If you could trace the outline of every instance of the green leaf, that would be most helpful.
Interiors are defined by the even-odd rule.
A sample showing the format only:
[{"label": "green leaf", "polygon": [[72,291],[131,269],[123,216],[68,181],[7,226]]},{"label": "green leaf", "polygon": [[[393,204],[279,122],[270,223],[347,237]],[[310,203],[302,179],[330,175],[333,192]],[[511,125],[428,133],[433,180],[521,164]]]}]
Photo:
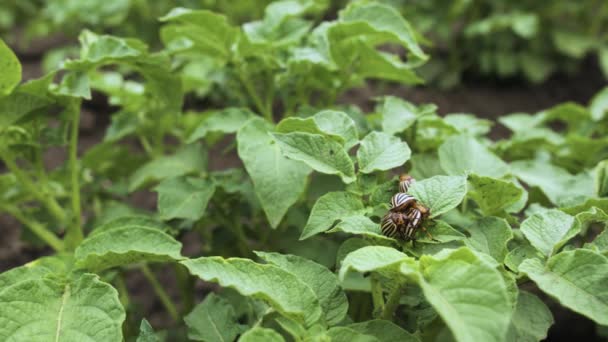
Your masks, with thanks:
[{"label": "green leaf", "polygon": [[358,163],[360,172],[365,173],[371,173],[378,170],[383,171],[392,169],[402,165],[411,157],[411,151],[408,145],[398,138],[388,134],[380,132],[371,132],[361,141],[361,145],[357,152]]},{"label": "green leaf", "polygon": [[519,266],[524,260],[529,259],[535,258],[540,260],[544,260],[544,256],[526,240],[522,240],[519,245],[518,245],[508,252],[504,259],[504,263],[507,267],[515,272],[519,272]]},{"label": "green leaf", "polygon": [[344,148],[347,150],[358,143],[358,134],[356,125],[352,118],[343,112],[328,110],[324,110],[308,118],[289,117],[284,119],[277,125],[276,130],[279,133],[289,133],[296,132],[326,135],[344,145]]},{"label": "green leaf", "polygon": [[550,327],[554,322],[552,314],[548,307],[535,295],[525,291],[519,291],[516,308],[511,319],[511,323],[507,337],[507,341],[520,342],[534,342],[543,340],[547,337],[547,333]]},{"label": "green leaf", "polygon": [[319,302],[311,288],[291,273],[273,265],[264,265],[258,264],[248,259],[234,258],[226,259],[219,257],[203,257],[201,258],[181,261],[189,270],[192,274],[206,281],[216,282],[222,286],[233,288],[243,295],[264,300],[280,313],[299,322],[311,325],[320,319],[322,312]]},{"label": "green leaf", "polygon": [[238,28],[231,25],[226,16],[206,10],[193,10],[182,8],[174,8],[166,15],[159,20],[168,23],[160,30],[160,35],[163,42],[169,50],[176,51],[186,51],[191,50],[201,54],[222,60],[227,60],[232,53],[231,48],[236,41],[239,35]]},{"label": "green leaf", "polygon": [[573,201],[582,198],[593,197],[594,189],[593,179],[588,173],[581,173],[577,175],[572,175],[565,170],[561,168],[551,164],[547,161],[537,160],[529,161],[518,161],[511,163],[511,169],[516,176],[528,185],[539,187],[552,203],[559,205],[571,205]]},{"label": "green leaf", "polygon": [[194,220],[198,220],[203,216],[208,203],[215,190],[215,186],[213,182],[207,179],[188,177],[180,177],[168,178],[163,181],[153,189],[158,193],[158,208],[160,215],[163,220],[168,220],[177,218]]},{"label": "green leaf", "polygon": [[236,337],[242,330],[238,322],[238,318],[233,308],[227,300],[218,296],[213,293],[211,293],[206,296],[205,300],[195,307],[189,314],[183,318],[188,328],[188,338],[198,341],[215,342],[234,341]]},{"label": "green leaf", "polygon": [[166,156],[159,157],[150,161],[142,166],[133,173],[129,180],[129,191],[134,191],[150,183],[162,180],[167,178],[176,177],[192,173],[196,173],[205,171],[207,166],[207,153],[200,144],[192,144],[186,145],[179,149],[175,154]]},{"label": "green leaf", "polygon": [[319,198],[313,207],[310,215],[300,237],[300,240],[306,239],[312,236],[325,231],[331,228],[337,220],[342,220],[347,217],[361,214],[364,208],[361,199],[357,196],[351,193],[345,192],[329,192]]},{"label": "green leaf", "polygon": [[340,12],[339,21],[344,23],[359,22],[364,23],[377,32],[393,36],[414,56],[420,60],[424,60],[428,58],[420,48],[417,42],[417,35],[406,20],[392,7],[378,3],[351,3],[346,9]]},{"label": "green leaf", "polygon": [[191,143],[206,136],[211,132],[220,132],[226,134],[235,133],[250,119],[255,115],[249,110],[245,108],[237,108],[231,107],[221,110],[212,112],[210,115],[206,116],[188,137],[186,141],[187,143]]},{"label": "green leaf", "polygon": [[306,165],[298,161],[291,160],[283,156],[277,143],[270,133],[271,125],[259,118],[255,118],[247,122],[237,133],[238,154],[254,184],[254,189],[268,220],[273,228],[278,226],[286,212],[298,199],[305,189],[307,177],[311,171]]},{"label": "green leaf", "polygon": [[122,341],[122,324],[125,319],[125,312],[119,300],[117,291],[108,284],[99,280],[98,276],[91,274],[84,274],[78,278],[64,283],[53,279],[34,279],[21,282],[8,288],[0,293],[0,341],[81,341],[84,335],[88,341]]},{"label": "green leaf", "polygon": [[492,121],[478,118],[471,114],[457,113],[449,114],[444,117],[444,121],[456,128],[459,132],[473,136],[482,136],[488,133],[493,125]]},{"label": "green leaf", "polygon": [[99,230],[85,239],[75,252],[76,263],[80,267],[95,271],[138,262],[158,262],[173,261],[183,259],[181,255],[181,243],[159,229],[143,220],[126,220],[122,218],[106,224],[106,228]]},{"label": "green leaf", "polygon": [[504,341],[509,326],[512,308],[509,302],[506,286],[502,277],[498,271],[483,261],[476,254],[464,247],[456,250],[445,250],[434,256],[423,255],[420,259],[420,273],[419,283],[427,300],[434,308],[449,328],[456,340],[460,342],[493,341]]},{"label": "green leaf", "polygon": [[413,335],[407,331],[390,321],[384,320],[371,320],[369,321],[348,325],[347,328],[351,329],[363,334],[376,337],[381,342],[392,342],[396,341],[411,342],[420,342],[419,338]]},{"label": "green leaf", "polygon": [[599,121],[603,119],[608,111],[608,87],[605,87],[592,98],[589,107],[590,113],[591,111],[591,116],[594,121]]},{"label": "green leaf", "polygon": [[138,336],[136,340],[136,342],[161,342],[161,341],[156,335],[152,327],[146,319],[142,319],[140,326],[140,331]]},{"label": "green leaf", "polygon": [[458,176],[437,176],[419,181],[418,181],[410,188],[409,193],[430,209],[431,217],[436,217],[454,208],[460,204],[466,194],[466,178]]},{"label": "green leaf", "polygon": [[397,270],[404,263],[411,266],[416,262],[414,259],[399,251],[393,248],[381,246],[365,246],[367,247],[360,248],[348,254],[343,261],[339,272],[339,276],[342,281],[351,269],[360,273],[373,272],[371,271]]},{"label": "green leaf", "polygon": [[468,179],[470,183],[469,194],[470,198],[476,202],[484,214],[488,216],[500,214],[514,204],[520,199],[524,192],[523,190],[512,182],[489,177],[481,176],[474,174],[470,174]]},{"label": "green leaf", "polygon": [[605,288],[608,281],[608,258],[589,250],[580,249],[572,251],[563,252],[551,257],[545,266],[539,260],[533,259],[525,260],[518,268],[537,284],[540,289],[554,298],[563,305],[591,319],[601,325],[608,325],[608,293]]},{"label": "green leaf", "polygon": [[531,242],[531,244],[545,255],[550,256],[560,249],[566,242],[580,232],[580,226],[574,224],[574,217],[556,209],[551,209],[533,215],[523,221],[520,228],[525,237]]},{"label": "green leaf", "polygon": [[393,96],[386,96],[379,110],[382,114],[382,129],[385,133],[393,135],[404,131],[414,124],[418,117],[435,112],[437,107],[431,104],[423,105],[418,107],[409,102]]},{"label": "green leaf", "polygon": [[470,248],[482,252],[491,256],[500,263],[502,263],[508,251],[507,248],[507,243],[513,238],[513,234],[511,228],[507,222],[503,219],[495,217],[485,217],[476,221],[473,225],[465,227],[465,229],[470,235],[470,237],[464,241]]},{"label": "green leaf", "polygon": [[438,152],[441,165],[446,172],[451,175],[465,175],[470,173],[474,173],[478,175],[499,178],[510,172],[507,164],[491,152],[474,138],[466,135],[459,135],[448,138],[439,148]]},{"label": "green leaf", "polygon": [[336,325],[342,321],[347,314],[348,306],[347,298],[336,276],[325,267],[310,260],[300,257],[292,255],[284,255],[276,253],[256,252],[254,253],[267,262],[279,267],[284,270],[293,274],[310,287],[315,292],[325,316],[326,323],[330,326]]},{"label": "green leaf", "polygon": [[341,232],[352,234],[362,235],[371,238],[391,241],[395,241],[394,240],[383,235],[382,234],[379,224],[374,222],[369,218],[363,215],[355,215],[342,218],[340,222],[335,225],[335,227],[328,231],[328,233]]},{"label": "green leaf", "polygon": [[1,38],[0,41],[0,59],[1,63],[0,68],[3,71],[0,74],[0,97],[7,95],[18,85],[21,80],[21,65],[18,59],[10,48],[5,43]]},{"label": "green leaf", "polygon": [[373,336],[365,334],[359,331],[352,329],[348,327],[334,327],[330,329],[325,333],[328,339],[333,342],[350,342],[354,341],[361,342],[378,342],[379,340]]},{"label": "green leaf", "polygon": [[30,262],[22,266],[16,267],[0,274],[0,293],[5,289],[11,286],[24,281],[40,279],[47,275],[55,273],[58,274],[67,274],[73,262],[71,255],[59,254],[58,255],[43,257]]},{"label": "green leaf", "polygon": [[351,183],[356,180],[354,165],[347,152],[339,143],[329,137],[317,134],[303,133],[294,132],[294,133],[283,134],[277,133],[273,134],[284,155],[291,159],[304,162],[315,170],[322,173],[329,174],[336,174],[340,176],[345,184]]},{"label": "green leaf", "polygon": [[238,342],[283,342],[284,338],[280,334],[275,331],[271,329],[259,327],[254,327],[254,328],[246,332],[239,338]]}]

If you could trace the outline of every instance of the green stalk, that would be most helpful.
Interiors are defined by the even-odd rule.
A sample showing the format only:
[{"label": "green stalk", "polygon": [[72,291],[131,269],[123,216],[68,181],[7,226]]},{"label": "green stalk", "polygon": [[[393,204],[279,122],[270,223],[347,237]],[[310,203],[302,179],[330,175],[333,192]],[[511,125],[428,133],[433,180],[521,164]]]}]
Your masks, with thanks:
[{"label": "green stalk", "polygon": [[125,309],[128,308],[130,300],[128,291],[122,273],[121,273],[117,275],[115,282],[115,287],[117,288],[119,295],[119,299],[121,303]]},{"label": "green stalk", "polygon": [[39,186],[36,185],[24,171],[19,168],[15,161],[15,158],[9,150],[0,151],[0,157],[9,170],[14,174],[21,184],[25,187],[25,189],[42,203],[53,217],[62,223],[66,221],[66,216],[65,212],[53,197],[41,191]]},{"label": "green stalk", "polygon": [[174,268],[178,285],[182,299],[182,313],[189,313],[194,307],[194,278],[190,277],[189,273],[185,267],[180,264],[175,263]]},{"label": "green stalk", "polygon": [[43,224],[34,220],[30,219],[25,215],[23,215],[19,209],[15,207],[3,207],[4,210],[14,217],[24,225],[28,228],[38,237],[57,252],[63,251],[64,249],[63,241],[59,238],[51,231],[46,228]]},{"label": "green stalk", "polygon": [[273,118],[272,111],[267,108],[255,90],[249,78],[244,76],[244,72],[240,71],[238,73],[240,79],[248,94],[251,98],[253,100],[254,104],[259,112],[263,115],[266,120],[273,123]]},{"label": "green stalk", "polygon": [[394,313],[399,305],[399,302],[405,288],[405,285],[400,285],[391,292],[388,298],[381,315],[381,319],[392,321]]},{"label": "green stalk", "polygon": [[169,296],[160,283],[154,274],[146,264],[141,266],[142,272],[147,280],[149,281],[159,299],[169,314],[175,322],[179,322],[179,316],[178,311]]},{"label": "green stalk", "polygon": [[374,309],[373,313],[373,317],[377,317],[383,310],[385,305],[383,295],[383,291],[382,286],[376,277],[371,276],[371,280],[372,300]]},{"label": "green stalk", "polygon": [[81,100],[72,100],[68,106],[68,110],[72,117],[72,121],[69,145],[69,158],[68,162],[71,175],[71,202],[73,218],[71,225],[68,225],[65,239],[66,243],[71,250],[75,249],[80,244],[84,237],[81,222],[80,184],[79,181],[79,168],[77,154]]}]

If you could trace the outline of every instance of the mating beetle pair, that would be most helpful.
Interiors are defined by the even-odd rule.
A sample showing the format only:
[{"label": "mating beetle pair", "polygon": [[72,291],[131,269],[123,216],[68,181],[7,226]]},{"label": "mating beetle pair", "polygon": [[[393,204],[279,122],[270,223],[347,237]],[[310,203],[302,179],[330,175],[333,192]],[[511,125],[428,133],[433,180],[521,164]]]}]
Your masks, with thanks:
[{"label": "mating beetle pair", "polygon": [[401,175],[399,182],[399,192],[392,197],[389,212],[383,218],[381,224],[381,231],[386,237],[397,238],[406,241],[415,240],[415,234],[419,228],[426,232],[422,224],[424,220],[428,217],[430,213],[429,209],[417,201],[417,199],[407,193],[411,185],[415,183],[414,178],[408,175]]}]

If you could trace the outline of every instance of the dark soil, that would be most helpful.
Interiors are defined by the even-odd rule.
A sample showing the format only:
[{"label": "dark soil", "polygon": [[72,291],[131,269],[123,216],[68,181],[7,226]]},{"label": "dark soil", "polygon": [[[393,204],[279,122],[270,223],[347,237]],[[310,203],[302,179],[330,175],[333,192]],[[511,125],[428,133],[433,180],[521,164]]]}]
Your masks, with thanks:
[{"label": "dark soil", "polygon": [[[466,79],[464,85],[458,88],[447,90],[442,90],[430,87],[408,88],[397,86],[383,86],[376,84],[350,91],[341,97],[340,102],[359,105],[363,110],[370,110],[374,107],[373,97],[384,95],[396,95],[414,103],[434,103],[438,105],[440,114],[455,113],[471,113],[484,118],[495,119],[499,116],[515,112],[533,113],[570,100],[586,105],[593,95],[606,84],[594,60],[588,60],[577,75],[569,76],[559,75],[540,85],[532,85],[516,80],[498,82],[485,80]],[[20,227],[16,221],[5,215],[0,215],[0,273],[9,269],[26,263],[50,252],[49,250],[29,247],[20,241]],[[548,299],[555,317],[556,322],[550,330],[549,341],[564,341],[577,338],[586,341],[599,340],[595,332],[595,324],[584,317],[561,307],[555,302]],[[171,326],[171,321],[147,282],[137,270],[129,271],[130,277],[127,285],[133,295],[132,301],[156,327]],[[81,152],[91,147],[102,139],[112,110],[105,105],[103,98],[85,104],[81,126]],[[40,55],[35,53],[25,53],[24,58],[24,79],[40,76]],[[240,163],[237,158],[212,153],[210,162],[212,169],[219,169],[235,166]],[[160,268],[159,277],[168,288],[171,295],[177,297],[174,273],[171,268]],[[132,200],[139,207],[150,209],[155,207],[155,197],[149,193],[135,195]],[[65,159],[64,151],[58,150],[45,155],[45,160],[50,168],[59,164]],[[189,254],[195,254],[197,241],[191,237],[184,238],[185,248],[192,250]],[[503,136],[507,133],[504,128],[496,127],[492,133],[493,138]],[[204,285],[198,284],[197,288],[202,290]]]}]

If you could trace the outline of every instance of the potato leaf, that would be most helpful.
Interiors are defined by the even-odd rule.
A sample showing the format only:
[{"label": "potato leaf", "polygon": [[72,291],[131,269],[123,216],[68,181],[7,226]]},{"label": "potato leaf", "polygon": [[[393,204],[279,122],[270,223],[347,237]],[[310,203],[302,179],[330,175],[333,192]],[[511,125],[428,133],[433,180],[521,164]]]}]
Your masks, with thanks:
[{"label": "potato leaf", "polygon": [[533,259],[525,260],[519,267],[520,271],[524,273],[538,285],[541,290],[553,297],[563,305],[590,318],[600,325],[608,325],[608,293],[605,286],[608,281],[608,258],[589,250],[580,249],[572,251],[563,252],[551,257],[544,266],[539,260]]},{"label": "potato leaf", "polygon": [[419,283],[427,300],[435,309],[449,328],[457,341],[462,342],[489,341],[504,341],[509,326],[512,309],[508,298],[506,284],[498,271],[483,261],[467,248],[461,248],[457,250],[445,250],[434,256],[423,255],[420,259],[420,272]]},{"label": "potato leaf", "polygon": [[417,182],[410,188],[409,193],[415,197],[430,209],[431,217],[436,217],[454,208],[460,204],[466,194],[466,178],[458,176],[437,176],[426,179]]},{"label": "potato leaf", "polygon": [[411,157],[411,151],[408,145],[398,138],[382,132],[371,132],[362,140],[357,155],[359,171],[363,173],[371,173],[378,170],[382,171],[396,168],[404,164]]},{"label": "potato leaf", "polygon": [[306,163],[310,167],[319,172],[327,174],[336,174],[340,176],[345,184],[351,183],[356,180],[354,165],[347,152],[342,145],[329,137],[323,135],[297,132],[285,134],[277,133],[273,134],[283,154],[288,158]]},{"label": "potato leaf", "polygon": [[276,266],[295,275],[315,292],[325,316],[325,320],[330,327],[338,324],[345,318],[348,308],[348,303],[347,298],[344,292],[341,288],[337,277],[325,267],[310,260],[293,255],[285,255],[276,253],[256,252],[258,256],[267,262]]},{"label": "potato leaf", "polygon": [[158,210],[162,219],[167,220],[178,218],[194,220],[198,220],[204,215],[207,205],[215,190],[215,185],[211,180],[181,176],[166,179],[153,189],[158,193]]},{"label": "potato leaf", "polygon": [[181,252],[182,245],[172,237],[160,230],[155,226],[147,224],[143,221],[130,221],[119,219],[120,224],[107,224],[108,228],[99,231],[85,239],[75,252],[75,258],[78,266],[87,269],[96,271],[138,262],[150,262],[173,261],[183,259]]},{"label": "potato leaf", "polygon": [[307,175],[312,171],[304,163],[286,158],[282,153],[276,141],[269,132],[272,126],[262,119],[256,118],[247,122],[237,133],[238,153],[254,185],[255,192],[272,227],[277,227],[287,211],[297,200],[305,189]]},{"label": "potato leaf", "polygon": [[345,219],[350,216],[360,215],[364,209],[363,204],[360,198],[352,193],[344,192],[329,192],[319,198],[313,207],[310,215],[300,237],[300,241],[330,229],[336,221]]},{"label": "potato leaf", "polygon": [[64,282],[47,278],[27,280],[10,287],[0,293],[0,339],[4,341],[79,341],[85,335],[89,341],[122,341],[122,324],[125,319],[125,312],[119,300],[117,291],[110,285],[99,280],[98,276],[91,274],[84,274],[77,278]]},{"label": "potato leaf", "polygon": [[310,326],[321,318],[322,312],[319,301],[311,288],[293,274],[273,265],[262,265],[247,259],[235,258],[226,259],[219,257],[204,257],[185,261],[180,262],[194,275],[206,281],[218,282],[221,286],[233,288],[243,295],[264,300],[279,312],[290,318]]}]

